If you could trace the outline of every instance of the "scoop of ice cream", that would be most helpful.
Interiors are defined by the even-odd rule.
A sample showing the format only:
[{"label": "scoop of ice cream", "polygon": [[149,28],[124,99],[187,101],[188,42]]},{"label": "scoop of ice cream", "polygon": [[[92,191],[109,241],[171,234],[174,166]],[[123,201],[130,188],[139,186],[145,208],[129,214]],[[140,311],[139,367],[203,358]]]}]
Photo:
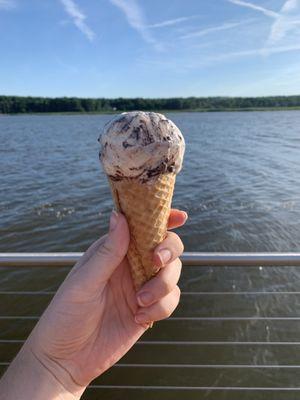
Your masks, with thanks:
[{"label": "scoop of ice cream", "polygon": [[171,121],[161,114],[150,112],[146,112],[134,111],[120,114],[112,120],[104,127],[104,131],[99,139],[101,146],[100,156],[105,172],[112,179],[119,180],[123,178],[138,178],[143,182],[147,182],[161,174],[171,172],[177,173],[181,170],[185,146],[184,139],[178,127]]}]

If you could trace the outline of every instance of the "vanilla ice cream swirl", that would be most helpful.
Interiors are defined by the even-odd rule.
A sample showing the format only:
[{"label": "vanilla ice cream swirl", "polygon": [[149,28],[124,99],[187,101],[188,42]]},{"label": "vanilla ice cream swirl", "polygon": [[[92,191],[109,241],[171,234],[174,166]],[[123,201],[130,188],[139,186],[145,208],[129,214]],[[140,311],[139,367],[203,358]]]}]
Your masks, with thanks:
[{"label": "vanilla ice cream swirl", "polygon": [[117,116],[104,126],[104,130],[99,140],[101,146],[100,157],[106,174],[113,180],[120,180],[126,178],[135,178],[140,179],[142,183],[149,182],[161,174],[168,173],[173,173],[177,174],[181,169],[185,147],[185,141],[178,127],[171,121],[161,114],[150,112],[135,111],[123,113]]}]

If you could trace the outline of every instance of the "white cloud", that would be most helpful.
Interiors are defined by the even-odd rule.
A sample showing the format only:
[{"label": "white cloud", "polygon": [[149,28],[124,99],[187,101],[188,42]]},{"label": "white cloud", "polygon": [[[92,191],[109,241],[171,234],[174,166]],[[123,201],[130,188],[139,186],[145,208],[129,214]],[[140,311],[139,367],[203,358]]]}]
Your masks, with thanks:
[{"label": "white cloud", "polygon": [[289,12],[294,10],[298,8],[296,7],[299,7],[299,0],[289,0],[285,2],[282,8],[282,11],[285,12]]},{"label": "white cloud", "polygon": [[[201,67],[207,67],[216,63],[230,61],[243,58],[252,57],[263,57],[266,55],[283,53],[296,51],[300,51],[300,44],[294,44],[296,45],[282,46],[275,46],[267,48],[255,48],[244,50],[229,52],[217,53],[213,55],[203,55],[200,60],[198,59],[191,60],[182,64],[180,68],[191,69],[197,69]],[[171,66],[172,61],[169,60]]]},{"label": "white cloud", "polygon": [[122,11],[126,18],[129,25],[139,33],[144,40],[146,42],[153,45],[156,50],[162,50],[163,48],[162,44],[157,41],[152,35],[149,30],[147,26],[144,14],[142,9],[135,0],[110,0],[111,3]]},{"label": "white cloud", "polygon": [[0,0],[0,9],[2,9],[7,10],[12,9],[16,7],[16,2],[13,0]]},{"label": "white cloud", "polygon": [[75,0],[60,0],[64,7],[67,14],[71,17],[72,21],[77,28],[91,41],[95,38],[95,34],[89,27],[85,22],[86,18],[86,15],[82,12],[78,6],[74,1]]},{"label": "white cloud", "polygon": [[188,21],[192,19],[198,18],[200,16],[190,16],[188,17],[182,17],[169,20],[163,21],[159,23],[152,24],[147,26],[149,28],[159,28],[174,25],[183,22]]},{"label": "white cloud", "polygon": [[[276,19],[274,23],[272,24],[269,36],[267,40],[267,45],[273,44],[286,37],[288,32],[295,31],[299,30],[300,26],[300,5],[299,0],[286,0],[281,9],[279,15]],[[292,39],[295,40],[295,37]]]},{"label": "white cloud", "polygon": [[291,52],[300,51],[300,44],[294,44],[296,45],[284,46],[276,46],[265,49],[259,48],[252,48],[252,49],[229,52],[222,52],[214,54],[202,54],[201,59],[195,55],[189,59],[182,57],[175,60],[172,58],[156,59],[152,58],[142,59],[139,61],[143,67],[147,67],[151,69],[156,68],[160,70],[167,70],[176,72],[181,74],[191,70],[197,70],[201,68],[207,68],[212,65],[221,64],[225,62],[235,62],[240,59],[247,58],[256,58],[258,57],[263,58],[266,54],[267,49],[267,55]]},{"label": "white cloud", "polygon": [[294,44],[296,45],[277,46],[262,48],[258,48],[226,53],[220,54],[208,58],[209,61],[219,61],[228,59],[245,57],[250,56],[265,56],[267,52],[267,54],[272,54],[288,52],[300,50],[300,44]]},{"label": "white cloud", "polygon": [[[271,17],[272,18],[276,18],[280,15],[278,13],[268,9],[261,6],[259,6],[250,2],[241,0],[228,0],[229,2],[234,4],[237,5],[255,10],[260,12],[267,16]],[[292,0],[290,1],[294,1],[296,0]]]},{"label": "white cloud", "polygon": [[199,37],[204,36],[208,34],[220,31],[231,29],[238,26],[246,24],[245,23],[245,21],[239,21],[241,22],[225,23],[221,25],[203,29],[181,36],[181,39],[186,39],[194,37]]},{"label": "white cloud", "polygon": [[[261,51],[266,55],[272,53],[272,46],[276,45],[279,41],[285,38],[299,41],[299,35],[295,36],[295,35],[288,37],[288,32],[289,34],[292,30],[295,34],[300,32],[300,0],[285,0],[279,12],[274,11],[257,5],[247,1],[241,0],[227,0],[231,3],[244,7],[250,8],[262,13],[270,17],[276,19],[271,26],[270,32],[264,49]],[[295,47],[290,43],[283,43],[283,46],[275,48],[284,48]]]}]

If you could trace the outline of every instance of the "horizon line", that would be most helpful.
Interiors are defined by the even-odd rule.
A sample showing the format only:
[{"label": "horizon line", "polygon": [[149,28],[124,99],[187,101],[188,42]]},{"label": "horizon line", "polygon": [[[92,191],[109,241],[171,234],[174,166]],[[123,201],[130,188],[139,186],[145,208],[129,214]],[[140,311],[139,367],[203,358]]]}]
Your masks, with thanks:
[{"label": "horizon line", "polygon": [[257,95],[207,95],[199,96],[195,95],[183,96],[158,97],[131,96],[105,97],[82,96],[64,95],[58,96],[36,95],[26,95],[4,94],[0,94],[0,98],[3,97],[13,97],[34,98],[65,99],[95,99],[93,100],[102,99],[112,100],[119,99],[136,99],[151,100],[162,99],[160,100],[169,99],[178,99],[201,98],[255,98],[278,97],[300,97],[300,93],[295,94],[279,94],[273,95],[275,94]]}]

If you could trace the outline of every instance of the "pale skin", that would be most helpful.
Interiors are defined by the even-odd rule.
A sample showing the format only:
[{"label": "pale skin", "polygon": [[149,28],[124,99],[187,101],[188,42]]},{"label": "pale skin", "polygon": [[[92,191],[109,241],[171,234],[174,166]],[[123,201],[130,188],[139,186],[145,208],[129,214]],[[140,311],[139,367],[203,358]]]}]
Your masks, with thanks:
[{"label": "pale skin", "polygon": [[[136,293],[134,289],[126,256],[129,240],[129,233],[126,219],[122,214],[113,212],[111,216],[109,233],[94,243],[85,253],[68,275],[17,356],[0,381],[0,400],[79,400],[89,383],[117,362],[134,344],[149,327],[151,323],[169,317],[178,305],[180,294],[178,285],[181,269],[179,257],[183,251],[183,246],[179,237],[174,232],[168,232],[166,239],[153,251],[153,262],[161,267],[161,271]],[[169,229],[183,225],[187,218],[186,212],[172,209],[169,220]]]}]

